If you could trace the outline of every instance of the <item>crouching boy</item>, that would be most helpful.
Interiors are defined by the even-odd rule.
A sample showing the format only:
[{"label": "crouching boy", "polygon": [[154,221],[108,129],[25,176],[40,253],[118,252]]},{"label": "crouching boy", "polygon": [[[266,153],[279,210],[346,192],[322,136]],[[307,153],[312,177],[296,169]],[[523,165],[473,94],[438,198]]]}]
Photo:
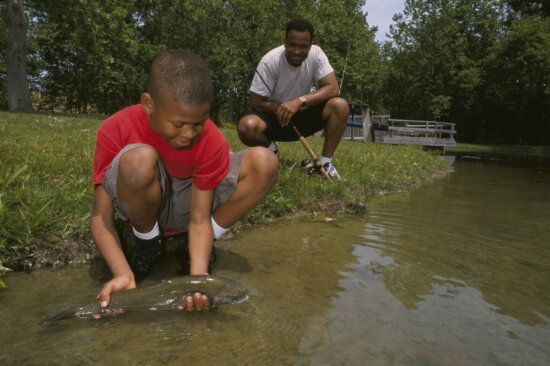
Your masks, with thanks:
[{"label": "crouching boy", "polygon": [[[208,66],[200,57],[187,50],[170,50],[159,55],[150,66],[146,91],[142,95],[140,104],[128,107],[109,117],[98,130],[93,161],[93,179],[94,189],[91,231],[95,244],[114,276],[103,287],[98,296],[103,307],[108,306],[111,293],[136,288],[136,279],[145,273],[158,256],[162,234],[167,231],[188,231],[190,275],[207,274],[214,238],[218,238],[247,213],[264,199],[275,183],[278,173],[278,163],[275,155],[265,148],[255,147],[236,153],[230,153],[229,146],[223,135],[209,118],[212,89]],[[120,218],[128,223],[139,247],[150,254],[144,258],[125,255],[114,222],[115,211]],[[186,298],[183,307],[188,310],[201,310],[210,308],[209,298],[200,294]]]}]

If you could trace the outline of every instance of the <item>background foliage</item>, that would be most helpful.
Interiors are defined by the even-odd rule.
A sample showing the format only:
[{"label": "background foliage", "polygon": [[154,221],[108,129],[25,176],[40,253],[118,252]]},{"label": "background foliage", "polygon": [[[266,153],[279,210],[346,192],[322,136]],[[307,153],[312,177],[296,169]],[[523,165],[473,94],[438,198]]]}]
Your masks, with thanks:
[{"label": "background foliage", "polygon": [[[469,142],[550,145],[550,4],[544,0],[406,0],[403,13],[395,15],[389,42],[382,44],[375,42],[373,29],[367,24],[365,10],[369,8],[369,0],[194,0],[96,0],[82,1],[26,0],[25,7],[28,23],[28,79],[31,86],[35,110],[108,114],[139,100],[149,64],[155,55],[166,48],[191,48],[210,63],[216,93],[212,113],[216,121],[236,120],[247,108],[247,92],[255,65],[264,53],[283,42],[285,23],[294,16],[302,16],[312,21],[316,28],[315,41],[328,55],[340,83],[343,79],[342,96],[349,101],[369,104],[376,114],[386,113],[397,118],[442,120],[457,123],[460,141]],[[5,50],[2,46],[0,65],[0,109],[7,109]],[[0,42],[5,45],[7,28],[6,1],[0,7]]]},{"label": "background foliage", "polygon": [[545,1],[457,0],[406,0],[404,12],[394,17],[395,24],[391,27],[392,42],[385,45],[384,53],[388,69],[383,84],[384,104],[393,117],[425,119],[430,118],[457,123],[460,140],[485,143],[546,145],[550,144],[550,38],[550,21]]}]

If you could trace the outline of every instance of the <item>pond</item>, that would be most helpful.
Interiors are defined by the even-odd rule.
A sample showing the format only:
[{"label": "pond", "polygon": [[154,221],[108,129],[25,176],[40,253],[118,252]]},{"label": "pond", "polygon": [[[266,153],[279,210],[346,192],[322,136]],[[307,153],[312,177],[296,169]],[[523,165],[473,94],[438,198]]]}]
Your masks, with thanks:
[{"label": "pond", "polygon": [[[92,301],[103,280],[97,265],[9,274],[4,278],[9,287],[0,292],[0,365],[90,365],[101,364],[134,365],[234,365],[549,365],[550,358],[550,171],[467,161],[456,161],[454,173],[448,178],[431,183],[415,191],[376,199],[369,205],[365,217],[326,219],[318,217],[263,226],[217,243],[218,259],[213,269],[214,274],[239,281],[250,290],[250,301],[241,304],[221,306],[208,313],[151,312],[144,314],[124,314],[116,318],[99,320],[73,319],[40,326],[38,321],[48,315]],[[176,276],[179,268],[172,254],[141,285]]]}]

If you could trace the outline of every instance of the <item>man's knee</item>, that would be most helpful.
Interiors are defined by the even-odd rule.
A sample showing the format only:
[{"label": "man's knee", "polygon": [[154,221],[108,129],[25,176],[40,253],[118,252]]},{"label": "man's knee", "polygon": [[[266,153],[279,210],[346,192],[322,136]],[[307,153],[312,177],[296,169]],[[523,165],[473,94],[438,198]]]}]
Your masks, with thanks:
[{"label": "man's knee", "polygon": [[141,189],[145,188],[158,179],[158,167],[157,154],[155,150],[149,147],[138,147],[124,153],[120,158],[118,170],[118,181],[127,187],[131,187],[135,189]]},{"label": "man's knee", "polygon": [[332,112],[337,114],[341,116],[346,116],[346,118],[349,114],[349,105],[345,99],[338,97],[334,97],[336,98],[332,98],[327,102],[327,106]]},{"label": "man's knee", "polygon": [[338,125],[345,125],[347,122],[349,114],[349,106],[345,99],[339,97],[335,97],[337,98],[332,98],[328,100],[323,113],[323,118],[337,122]]}]

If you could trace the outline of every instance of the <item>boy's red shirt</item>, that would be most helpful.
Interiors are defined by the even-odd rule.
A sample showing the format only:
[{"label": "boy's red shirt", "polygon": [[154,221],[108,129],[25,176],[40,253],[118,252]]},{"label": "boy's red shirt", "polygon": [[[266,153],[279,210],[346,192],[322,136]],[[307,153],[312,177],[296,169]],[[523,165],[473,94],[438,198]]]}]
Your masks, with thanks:
[{"label": "boy's red shirt", "polygon": [[152,146],[157,152],[167,172],[171,177],[184,179],[191,178],[196,187],[202,190],[214,189],[228,173],[230,164],[229,155],[229,145],[221,132],[209,118],[205,123],[204,130],[190,149],[182,150],[175,149],[159,134],[150,126],[148,117],[142,106],[138,104],[126,108],[114,114],[104,121],[97,133],[93,164],[93,186],[103,184],[105,174],[113,159],[126,145],[134,143],[144,143]]}]

